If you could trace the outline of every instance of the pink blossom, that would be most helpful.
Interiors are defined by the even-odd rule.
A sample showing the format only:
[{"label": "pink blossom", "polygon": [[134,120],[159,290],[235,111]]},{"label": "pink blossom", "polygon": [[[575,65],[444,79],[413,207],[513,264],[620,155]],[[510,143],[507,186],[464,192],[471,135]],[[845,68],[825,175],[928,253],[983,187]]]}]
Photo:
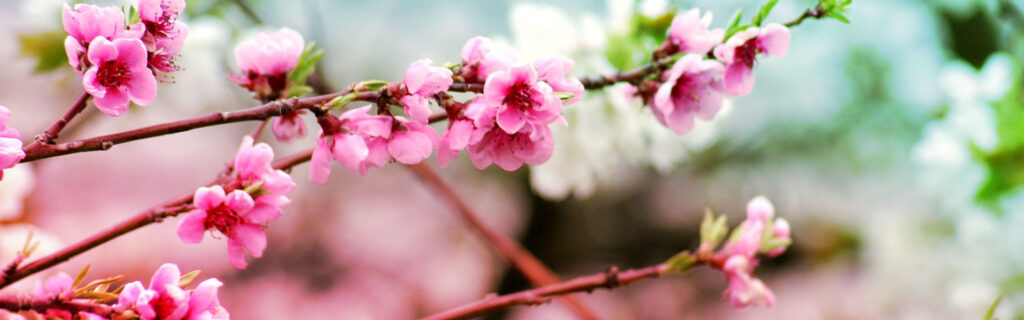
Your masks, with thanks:
[{"label": "pink blossom", "polygon": [[283,115],[274,119],[271,125],[272,131],[274,135],[279,141],[287,143],[292,142],[306,134],[306,128],[305,124],[302,120],[301,115],[308,113],[305,109],[301,109]]},{"label": "pink blossom", "polygon": [[197,243],[201,241],[206,230],[216,229],[220,233],[228,238],[228,250],[230,263],[237,268],[244,269],[248,265],[245,259],[244,250],[256,258],[261,257],[266,245],[266,237],[262,224],[270,221],[273,217],[252,210],[255,205],[251,195],[241,190],[235,190],[227,195],[221,186],[216,185],[212,187],[200,187],[195,193],[193,203],[197,208],[188,213],[178,226],[178,235],[185,243]]},{"label": "pink blossom", "polygon": [[115,7],[109,7],[103,8],[87,4],[76,4],[73,11],[69,5],[64,4],[62,15],[62,20],[63,26],[68,35],[76,40],[82,45],[86,45],[93,41],[97,37],[103,37],[109,40],[121,37],[121,36],[138,38],[139,34],[134,33],[133,30],[126,30],[124,27],[125,18],[121,10]]},{"label": "pink blossom", "polygon": [[254,37],[239,44],[234,51],[236,62],[243,73],[253,73],[266,76],[279,75],[286,73],[295,67],[304,49],[305,44],[302,36],[292,29],[282,28],[272,34],[258,32]]},{"label": "pink blossom", "polygon": [[789,30],[784,26],[776,23],[772,23],[763,28],[752,27],[733,35],[723,44],[714,49],[714,54],[716,58],[725,64],[725,93],[734,96],[746,95],[752,89],[754,82],[752,71],[756,61],[757,55],[761,53],[779,57],[784,57],[787,51],[790,40]]},{"label": "pink blossom", "polygon": [[467,150],[475,167],[482,169],[494,164],[506,171],[513,171],[519,169],[523,164],[538,165],[547,161],[553,153],[553,141],[550,130],[547,126],[533,123],[525,124],[516,132],[511,134],[496,125],[495,115],[497,114],[497,107],[476,100],[467,107],[466,115],[474,121],[475,128],[469,140]]},{"label": "pink blossom", "polygon": [[407,164],[416,164],[421,162],[430,155],[439,143],[438,133],[424,123],[415,121],[408,121],[397,116],[396,119],[401,124],[392,133],[387,142],[387,150],[390,156],[400,163]]},{"label": "pink blossom", "polygon": [[164,72],[173,72],[179,69],[174,63],[174,55],[180,51],[184,44],[184,40],[188,33],[187,25],[177,19],[185,8],[186,4],[184,0],[140,0],[138,6],[141,21],[145,26],[146,31],[141,38],[153,55],[150,61],[150,66],[157,70]]},{"label": "pink blossom", "polygon": [[[323,120],[330,125],[321,125],[322,129],[317,140],[317,146],[314,150],[311,161],[310,181],[321,184],[326,183],[331,171],[331,162],[332,158],[350,170],[359,170],[364,173],[372,165],[382,166],[387,160],[386,139],[391,136],[392,126],[392,118],[387,116],[375,116],[369,114],[370,105],[345,112],[340,118],[329,114],[325,115]],[[371,146],[374,151],[371,159]]]},{"label": "pink blossom", "polygon": [[718,61],[704,60],[701,56],[694,54],[688,54],[679,59],[668,72],[663,75],[664,81],[657,91],[653,100],[652,110],[658,121],[680,134],[684,134],[692,128],[696,117],[706,120],[712,119],[721,107],[723,99],[722,65]]},{"label": "pink blossom", "polygon": [[88,58],[92,65],[83,75],[83,86],[86,92],[92,95],[95,105],[106,114],[113,116],[119,116],[127,110],[130,101],[140,105],[147,105],[155,98],[156,90],[156,80],[153,74],[147,67],[147,53],[145,47],[139,39],[116,39],[112,42],[104,38],[97,38],[89,44]]},{"label": "pink blossom", "polygon": [[81,77],[83,71],[92,65],[86,55],[87,48],[98,36],[110,40],[120,38],[139,39],[145,29],[140,23],[127,30],[124,26],[124,17],[122,11],[114,7],[103,8],[86,4],[76,4],[73,11],[69,5],[64,4],[62,15],[62,22],[65,30],[69,35],[65,40],[65,50],[70,64]]},{"label": "pink blossom", "polygon": [[538,82],[538,73],[532,66],[524,65],[493,73],[488,77],[484,87],[483,97],[486,104],[497,107],[496,122],[498,126],[508,134],[513,134],[518,132],[528,123],[534,126],[544,127],[561,116],[561,103],[554,95],[552,89],[547,83]]},{"label": "pink blossom", "polygon": [[427,59],[423,59],[414,62],[408,66],[403,81],[408,94],[401,99],[406,115],[413,120],[427,123],[430,113],[427,100],[432,96],[436,94],[447,90],[453,82],[451,71],[445,68],[430,66],[431,60]]},{"label": "pink blossom", "polygon": [[729,283],[729,286],[724,293],[723,298],[728,300],[735,308],[743,308],[753,305],[762,305],[769,309],[774,303],[774,296],[772,292],[761,280],[754,277],[751,274],[753,267],[748,257],[737,255],[729,258],[724,264],[722,269],[725,273]]},{"label": "pink blossom", "polygon": [[708,30],[712,19],[712,14],[709,10],[702,18],[699,13],[699,9],[695,8],[675,16],[667,32],[667,38],[665,44],[668,48],[666,53],[672,54],[677,53],[694,53],[702,55],[706,54],[716,45],[722,42],[725,30],[719,29]]},{"label": "pink blossom", "polygon": [[[134,310],[145,320],[157,319],[164,320],[182,320],[188,311],[189,303],[187,293],[178,286],[181,274],[179,269],[175,264],[167,263],[161,266],[154,274],[150,282],[149,289],[141,290],[141,283],[136,281],[128,294],[123,291],[119,299],[119,303],[123,301],[131,301],[134,295]],[[128,291],[127,285],[124,291]]]},{"label": "pink blossom", "polygon": [[465,44],[460,53],[462,64],[462,70],[461,74],[464,78],[481,81],[485,79],[491,74],[498,71],[507,69],[516,61],[515,55],[509,48],[494,45],[490,39],[478,36],[471,39]]},{"label": "pink blossom", "polygon": [[25,156],[20,138],[20,134],[16,129],[6,126],[11,114],[10,110],[3,106],[0,106],[0,181],[3,177],[3,169],[11,168],[20,162]]},{"label": "pink blossom", "polygon": [[221,306],[218,297],[218,291],[222,284],[219,280],[212,278],[204,281],[197,286],[191,293],[189,299],[189,311],[186,319],[191,320],[228,320],[230,316],[226,309]]},{"label": "pink blossom", "polygon": [[70,300],[73,294],[72,287],[74,280],[68,275],[62,272],[46,279],[45,284],[41,282],[38,284],[33,293],[36,298],[43,299],[49,299]]},{"label": "pink blossom", "polygon": [[572,98],[565,104],[572,104],[581,99],[584,95],[585,89],[581,82],[575,78],[565,76],[574,65],[573,61],[563,56],[556,56],[556,57],[538,60],[533,63],[534,68],[537,70],[539,79],[545,82],[556,92],[563,92],[573,94]]},{"label": "pink blossom", "polygon": [[243,188],[259,185],[259,192],[254,201],[254,205],[248,216],[254,220],[269,222],[277,219],[282,214],[281,207],[292,202],[285,196],[294,189],[295,184],[290,175],[280,170],[273,169],[272,164],[274,154],[270,146],[264,143],[255,144],[251,136],[245,136],[237,154],[235,158],[234,168],[237,179]]},{"label": "pink blossom", "polygon": [[439,145],[437,155],[437,159],[441,167],[447,167],[450,161],[458,156],[459,152],[467,147],[473,134],[475,127],[473,121],[467,118],[462,118],[449,121],[448,127],[439,140]]}]

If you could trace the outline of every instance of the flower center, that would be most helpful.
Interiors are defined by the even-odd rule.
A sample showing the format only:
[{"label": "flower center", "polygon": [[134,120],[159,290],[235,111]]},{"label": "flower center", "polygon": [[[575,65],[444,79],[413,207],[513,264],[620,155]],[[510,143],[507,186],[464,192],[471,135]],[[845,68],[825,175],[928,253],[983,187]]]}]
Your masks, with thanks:
[{"label": "flower center", "polygon": [[229,235],[234,226],[241,222],[241,217],[233,211],[221,205],[207,211],[207,217],[204,223],[204,228],[207,229],[215,228],[222,234]]},{"label": "flower center", "polygon": [[[672,96],[676,101],[685,99],[694,102],[699,102],[699,96],[697,91],[700,90],[699,75],[687,73],[685,73],[679,77],[672,89]],[[680,108],[684,111],[694,111],[689,107],[696,106],[696,104],[676,103],[676,108]]]},{"label": "flower center", "polygon": [[533,89],[527,83],[517,82],[509,89],[508,94],[503,102],[508,106],[512,108],[523,110],[531,108],[533,103],[532,97]]},{"label": "flower center", "polygon": [[736,47],[734,53],[734,57],[740,62],[744,63],[749,68],[753,68],[756,58],[756,56],[759,52],[758,47],[756,42],[757,38],[756,37],[748,40],[741,45]]},{"label": "flower center", "polygon": [[101,64],[97,72],[97,80],[103,87],[112,88],[119,87],[127,84],[130,79],[129,68],[123,63],[117,60],[110,60]]},{"label": "flower center", "polygon": [[177,307],[173,298],[166,294],[160,294],[158,298],[150,302],[156,314],[156,319],[163,319],[167,318],[173,314]]}]

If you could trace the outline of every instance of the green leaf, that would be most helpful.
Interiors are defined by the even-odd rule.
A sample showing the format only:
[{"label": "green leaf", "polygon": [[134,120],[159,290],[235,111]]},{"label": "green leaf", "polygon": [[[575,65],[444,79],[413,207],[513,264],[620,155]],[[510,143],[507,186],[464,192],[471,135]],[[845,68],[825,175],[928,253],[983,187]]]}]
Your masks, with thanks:
[{"label": "green leaf", "polygon": [[64,47],[64,40],[67,35],[62,31],[49,31],[39,33],[18,35],[20,47],[20,55],[26,57],[33,57],[38,60],[33,71],[39,73],[54,70],[62,65],[66,65],[68,60]]},{"label": "green leaf", "polygon": [[367,81],[362,81],[356,84],[356,89],[362,91],[376,91],[390,84],[386,81],[380,80],[365,80]]},{"label": "green leaf", "polygon": [[140,13],[139,12],[135,6],[130,6],[128,12],[126,16],[128,19],[127,24],[128,26],[133,25],[141,21]]},{"label": "green leaf", "polygon": [[778,0],[770,0],[762,5],[757,13],[752,20],[751,25],[759,27],[762,25],[765,19],[769,14],[775,5],[777,4]]},{"label": "green leaf", "polygon": [[185,287],[187,286],[196,279],[201,272],[200,270],[195,270],[182,275],[181,277],[178,284],[179,287]]},{"label": "green leaf", "polygon": [[313,72],[318,61],[322,58],[324,51],[317,48],[315,43],[311,42],[304,48],[303,52],[298,61],[295,68],[289,72],[288,79],[292,82],[298,84],[305,84],[307,79]]},{"label": "green leaf", "polygon": [[326,104],[330,106],[329,109],[333,110],[334,109],[345,105],[353,101],[358,97],[358,93],[353,92],[348,94],[336,97],[331,100]]},{"label": "green leaf", "polygon": [[567,101],[572,99],[576,96],[574,94],[566,92],[555,92],[554,95],[560,99],[562,101]]},{"label": "green leaf", "polygon": [[692,267],[697,261],[696,257],[692,256],[689,251],[684,251],[675,255],[669,259],[665,263],[670,267],[670,271],[683,273],[689,271]]},{"label": "green leaf", "polygon": [[85,291],[87,292],[75,293],[74,298],[95,300],[95,301],[100,303],[117,301],[119,297],[117,294],[99,291]]},{"label": "green leaf", "polygon": [[999,295],[995,300],[989,307],[987,310],[983,319],[986,320],[993,320],[994,313],[1003,298],[1003,295]]},{"label": "green leaf", "polygon": [[736,33],[745,29],[750,26],[740,26],[743,13],[743,8],[739,8],[733,15],[730,19],[725,35],[723,39],[726,40]]},{"label": "green leaf", "polygon": [[286,95],[288,98],[301,96],[310,93],[314,91],[312,87],[305,85],[294,85],[288,88]]},{"label": "green leaf", "polygon": [[834,12],[829,12],[825,14],[826,17],[834,19],[842,22],[846,24],[849,24],[850,22],[846,17],[841,14],[837,13],[833,11]]}]

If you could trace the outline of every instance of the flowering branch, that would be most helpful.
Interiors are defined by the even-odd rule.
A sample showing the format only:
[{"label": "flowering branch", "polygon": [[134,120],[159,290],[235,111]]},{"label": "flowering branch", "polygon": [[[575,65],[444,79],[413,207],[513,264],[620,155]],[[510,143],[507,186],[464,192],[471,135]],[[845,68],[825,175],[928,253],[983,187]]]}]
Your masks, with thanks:
[{"label": "flowering branch", "polygon": [[84,312],[88,312],[98,314],[107,314],[111,313],[111,308],[106,305],[82,301],[69,301],[51,298],[46,298],[15,296],[0,296],[0,309],[4,309],[13,312],[32,310],[41,313],[46,313],[47,310],[52,309],[65,310],[73,313]]},{"label": "flowering branch", "polygon": [[[78,255],[127,233],[133,231],[149,224],[162,222],[166,218],[173,217],[192,209],[193,191],[178,196],[161,204],[140,212],[133,216],[115,225],[101,231],[83,240],[64,248],[59,251],[38,259],[0,277],[0,288],[4,288],[14,282],[68,260],[73,257]],[[308,150],[294,155],[283,157],[273,163],[274,169],[287,170],[294,166],[308,161],[312,151]],[[210,185],[227,182],[223,175],[210,183]]]},{"label": "flowering branch", "polygon": [[[536,286],[545,286],[557,284],[562,281],[537,258],[511,238],[490,227],[480,219],[478,214],[466,203],[462,199],[433,169],[422,163],[408,166],[411,170],[423,183],[453,206],[467,224],[477,231],[480,236],[490,244],[493,249],[507,260],[531,282]],[[589,319],[598,319],[595,315],[583,305],[579,299],[573,296],[566,296],[562,298],[570,308],[582,318]]]}]

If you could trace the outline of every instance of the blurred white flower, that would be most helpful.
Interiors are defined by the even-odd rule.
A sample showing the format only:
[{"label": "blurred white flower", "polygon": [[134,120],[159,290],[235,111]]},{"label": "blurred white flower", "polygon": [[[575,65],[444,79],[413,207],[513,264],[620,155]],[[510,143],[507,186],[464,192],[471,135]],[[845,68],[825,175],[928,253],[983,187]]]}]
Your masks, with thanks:
[{"label": "blurred white flower", "polygon": [[5,220],[15,220],[21,216],[25,198],[30,194],[34,187],[35,183],[35,175],[32,168],[32,165],[22,164],[9,169],[5,170],[3,179],[0,183],[0,221]]}]

